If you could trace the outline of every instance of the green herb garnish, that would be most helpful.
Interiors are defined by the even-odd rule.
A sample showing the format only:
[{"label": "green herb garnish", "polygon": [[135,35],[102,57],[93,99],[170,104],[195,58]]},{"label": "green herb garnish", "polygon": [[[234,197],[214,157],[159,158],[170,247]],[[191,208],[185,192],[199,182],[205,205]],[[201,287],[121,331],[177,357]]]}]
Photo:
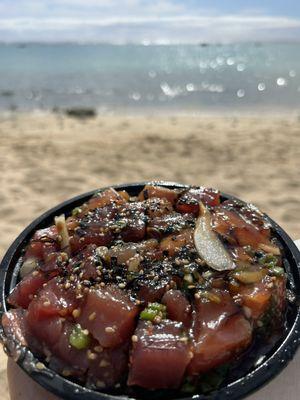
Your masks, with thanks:
[{"label": "green herb garnish", "polygon": [[90,344],[91,340],[90,335],[85,332],[78,323],[77,325],[75,325],[70,335],[69,340],[70,345],[75,348],[79,350],[82,350],[88,348]]},{"label": "green herb garnish", "polygon": [[166,306],[162,304],[158,303],[149,303],[147,307],[140,313],[140,319],[150,321],[152,322],[156,320],[155,319],[159,318],[164,319],[162,318],[166,318]]}]

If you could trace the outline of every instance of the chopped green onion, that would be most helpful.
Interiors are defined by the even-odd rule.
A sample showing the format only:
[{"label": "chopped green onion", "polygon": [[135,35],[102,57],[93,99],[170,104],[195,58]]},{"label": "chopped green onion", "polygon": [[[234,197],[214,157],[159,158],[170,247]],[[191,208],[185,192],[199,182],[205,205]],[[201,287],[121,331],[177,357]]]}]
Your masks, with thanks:
[{"label": "chopped green onion", "polygon": [[140,317],[143,320],[154,321],[155,317],[159,316],[158,315],[158,313],[156,311],[149,308],[146,308],[141,312]]},{"label": "chopped green onion", "polygon": [[82,329],[80,325],[78,323],[73,329],[70,335],[69,340],[70,345],[75,348],[79,350],[85,349],[89,347],[91,340],[90,336],[85,333]]},{"label": "chopped green onion", "polygon": [[148,308],[149,308],[153,310],[164,312],[166,311],[166,306],[162,304],[156,302],[154,303],[150,303],[148,304]]},{"label": "chopped green onion", "polygon": [[267,267],[272,268],[272,267],[277,265],[278,261],[278,258],[276,256],[269,254],[267,254],[263,256],[259,259],[259,264],[263,265]]},{"label": "chopped green onion", "polygon": [[164,318],[166,317],[166,306],[162,304],[158,303],[149,303],[147,307],[140,313],[140,319],[145,320],[147,320],[153,322],[157,317]]},{"label": "chopped green onion", "polygon": [[280,276],[284,275],[284,270],[283,268],[278,266],[274,266],[271,270],[270,272],[274,275],[276,276]]}]

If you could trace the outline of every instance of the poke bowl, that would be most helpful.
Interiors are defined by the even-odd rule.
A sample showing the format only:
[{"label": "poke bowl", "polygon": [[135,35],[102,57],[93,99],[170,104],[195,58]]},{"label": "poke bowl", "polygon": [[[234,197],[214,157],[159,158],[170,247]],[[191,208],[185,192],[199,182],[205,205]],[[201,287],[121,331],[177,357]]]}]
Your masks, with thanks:
[{"label": "poke bowl", "polygon": [[[23,370],[29,383],[43,387],[52,398],[93,400],[102,399],[241,399],[276,377],[293,357],[300,343],[300,317],[299,308],[300,276],[299,272],[300,254],[290,237],[273,221],[254,206],[215,190],[169,182],[158,181],[119,185],[86,193],[61,203],[32,222],[19,236],[8,250],[1,263],[0,276],[2,325],[1,339],[14,367]],[[9,379],[17,387],[19,382],[13,371]],[[24,393],[20,400],[34,399]]]}]

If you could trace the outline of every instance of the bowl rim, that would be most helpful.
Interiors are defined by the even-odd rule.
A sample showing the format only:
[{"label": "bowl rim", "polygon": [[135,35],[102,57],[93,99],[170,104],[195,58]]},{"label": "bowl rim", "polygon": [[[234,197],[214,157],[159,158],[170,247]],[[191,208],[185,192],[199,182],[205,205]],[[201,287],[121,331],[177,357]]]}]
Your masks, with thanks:
[{"label": "bowl rim", "polygon": [[[284,247],[285,255],[288,259],[292,269],[293,283],[297,297],[297,312],[290,330],[277,349],[265,360],[252,371],[244,376],[219,389],[208,396],[201,394],[177,398],[177,400],[208,399],[236,400],[241,399],[252,393],[268,383],[273,378],[280,373],[294,356],[300,343],[300,253],[293,241],[279,225],[266,215],[281,243]],[[6,300],[8,292],[14,285],[19,270],[15,268],[21,252],[34,232],[38,229],[48,226],[53,221],[53,217],[59,213],[67,212],[81,204],[98,191],[112,187],[118,190],[125,190],[134,191],[141,190],[144,185],[151,184],[159,185],[169,188],[187,189],[192,186],[175,182],[156,180],[106,186],[76,196],[62,202],[44,213],[30,223],[18,236],[11,245],[4,256],[0,265],[0,318],[7,309]],[[23,370],[28,375],[47,390],[63,399],[72,400],[83,397],[84,400],[128,400],[133,398],[124,395],[114,395],[92,390],[84,387],[65,378],[46,367],[41,370],[33,366],[39,361],[28,348],[20,346],[20,354],[17,363]],[[5,336],[1,322],[0,325],[0,339],[5,342]],[[220,192],[223,199],[238,199],[233,196]]]}]

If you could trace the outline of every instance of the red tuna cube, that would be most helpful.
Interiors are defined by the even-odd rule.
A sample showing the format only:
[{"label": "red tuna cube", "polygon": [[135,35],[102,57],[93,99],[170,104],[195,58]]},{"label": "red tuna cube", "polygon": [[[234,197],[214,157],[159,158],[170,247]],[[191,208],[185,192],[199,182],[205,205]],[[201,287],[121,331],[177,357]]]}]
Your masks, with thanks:
[{"label": "red tuna cube", "polygon": [[112,348],[117,346],[127,341],[130,337],[134,329],[135,320],[138,310],[136,306],[125,292],[115,286],[107,286],[103,288],[89,291],[86,296],[85,301],[82,306],[80,315],[77,320],[83,328],[88,329],[91,334],[98,340],[101,346]]},{"label": "red tuna cube", "polygon": [[186,368],[189,363],[192,356],[186,334],[181,323],[177,323],[169,320],[165,320],[157,326],[146,322],[140,322],[136,330],[133,343],[133,347],[131,355],[128,382],[128,386],[137,385],[147,389],[155,389],[178,388],[182,381]]}]

